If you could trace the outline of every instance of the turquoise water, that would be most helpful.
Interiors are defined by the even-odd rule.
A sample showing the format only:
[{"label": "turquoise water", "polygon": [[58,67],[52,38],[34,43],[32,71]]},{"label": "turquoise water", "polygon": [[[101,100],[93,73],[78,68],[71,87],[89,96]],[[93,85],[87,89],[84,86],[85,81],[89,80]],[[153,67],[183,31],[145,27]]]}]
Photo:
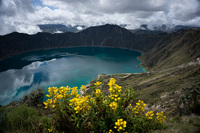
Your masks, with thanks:
[{"label": "turquoise water", "polygon": [[71,87],[75,86],[79,87],[83,85],[87,84],[99,74],[103,73],[107,74],[126,73],[138,73],[145,72],[144,68],[138,66],[141,62],[136,58],[142,54],[139,52],[126,49],[110,48],[88,47],[81,47],[77,48],[68,48],[48,50],[44,50],[34,51],[14,56],[0,61],[0,105],[6,105],[13,101],[17,101],[25,95],[29,93],[33,90],[39,87],[44,89],[46,93],[49,86],[54,86],[58,87],[63,86],[67,86],[67,85]]}]

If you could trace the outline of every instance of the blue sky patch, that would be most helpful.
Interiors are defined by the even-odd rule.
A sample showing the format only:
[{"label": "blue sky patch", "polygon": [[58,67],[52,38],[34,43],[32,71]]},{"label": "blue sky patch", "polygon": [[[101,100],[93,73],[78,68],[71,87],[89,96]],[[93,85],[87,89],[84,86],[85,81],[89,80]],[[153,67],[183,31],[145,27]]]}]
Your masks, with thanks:
[{"label": "blue sky patch", "polygon": [[33,6],[34,7],[39,6],[43,7],[47,7],[51,9],[51,10],[55,10],[57,8],[50,6],[44,5],[42,1],[40,0],[31,0],[31,2]]}]

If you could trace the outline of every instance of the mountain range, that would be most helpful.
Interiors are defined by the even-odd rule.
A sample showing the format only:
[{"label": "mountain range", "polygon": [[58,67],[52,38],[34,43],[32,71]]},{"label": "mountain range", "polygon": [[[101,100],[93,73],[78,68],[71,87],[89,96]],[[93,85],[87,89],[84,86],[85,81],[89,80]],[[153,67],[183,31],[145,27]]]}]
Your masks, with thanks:
[{"label": "mountain range", "polygon": [[[143,24],[139,26],[141,27],[137,29],[127,29],[130,31],[136,34],[148,34],[146,33],[159,34],[165,32],[170,33],[175,32],[182,29],[195,28],[200,28],[200,27],[196,26],[188,25],[169,25],[163,24],[159,26],[150,26],[147,24]],[[88,27],[83,25],[72,25],[54,24],[41,24],[39,25],[38,25],[42,32],[54,34],[55,33],[76,32],[74,33],[87,29],[85,28],[89,28]],[[125,24],[120,24],[119,26],[123,28],[125,28],[129,25]]]},{"label": "mountain range", "polygon": [[135,34],[126,29],[116,25],[107,24],[102,26],[90,27],[82,31],[76,33],[72,32],[68,32],[59,34],[42,33],[38,33],[34,35],[29,35],[27,34],[14,32],[8,35],[0,36],[0,58],[5,58],[15,54],[17,54],[33,50],[44,49],[48,49],[68,47],[79,47],[86,46],[105,47],[109,47],[126,48],[136,50],[143,52],[143,56],[139,58],[143,61],[143,66],[150,70],[167,68],[182,64],[183,63],[187,63],[200,57],[200,29],[196,28],[183,29],[176,32],[170,33],[161,32],[155,34],[150,32],[148,33]]}]

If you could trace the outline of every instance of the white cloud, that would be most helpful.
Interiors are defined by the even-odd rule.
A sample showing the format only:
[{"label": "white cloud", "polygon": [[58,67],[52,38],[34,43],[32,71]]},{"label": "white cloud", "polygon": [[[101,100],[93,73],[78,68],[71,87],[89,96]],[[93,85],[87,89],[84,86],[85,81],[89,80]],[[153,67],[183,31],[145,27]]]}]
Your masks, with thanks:
[{"label": "white cloud", "polygon": [[83,28],[80,26],[77,27],[78,30],[82,30]]},{"label": "white cloud", "polygon": [[[196,22],[200,16],[200,2],[197,0],[190,0],[192,1],[184,0],[144,0],[140,1],[136,0],[122,0],[124,1],[118,0],[83,0],[85,1],[79,0],[42,0],[45,5],[49,6],[53,6],[60,9],[70,11],[76,16],[80,19],[83,24],[93,25],[103,23],[115,23],[117,24],[126,23],[131,25],[131,27],[136,27],[142,23],[149,22],[156,24],[160,24],[160,22],[170,24],[180,24],[176,22],[179,22],[183,24],[188,24],[192,20]],[[71,21],[75,23],[77,21]]]},{"label": "white cloud", "polygon": [[64,33],[61,31],[56,31],[53,33]]},{"label": "white cloud", "polygon": [[31,2],[28,0],[1,0],[0,5],[0,20],[1,24],[0,26],[1,34],[6,34],[10,32],[15,31],[27,33],[32,34],[39,32],[40,30],[36,24],[48,24],[83,25],[90,26],[99,25],[107,23],[116,24],[129,24],[129,28],[138,28],[141,24],[145,24],[154,25],[160,24],[177,25],[182,24],[187,25],[187,24],[200,26],[199,17],[200,19],[200,1],[198,0],[141,0],[143,1],[137,0],[83,0],[40,0],[39,4],[31,5]]},{"label": "white cloud", "polygon": [[0,35],[8,34],[9,33],[15,31],[31,34],[32,34],[36,33],[40,31],[39,27],[33,24],[28,19],[28,15],[34,13],[34,10],[30,2],[26,0],[11,0],[7,1],[5,0],[1,0],[0,5],[0,23],[1,21],[0,30],[1,30]]},{"label": "white cloud", "polygon": [[200,5],[199,1],[194,0],[186,1],[188,0],[184,0],[178,3],[172,4],[171,5],[169,9],[170,9],[169,15],[174,19],[186,21],[193,19],[197,17],[200,17]]}]

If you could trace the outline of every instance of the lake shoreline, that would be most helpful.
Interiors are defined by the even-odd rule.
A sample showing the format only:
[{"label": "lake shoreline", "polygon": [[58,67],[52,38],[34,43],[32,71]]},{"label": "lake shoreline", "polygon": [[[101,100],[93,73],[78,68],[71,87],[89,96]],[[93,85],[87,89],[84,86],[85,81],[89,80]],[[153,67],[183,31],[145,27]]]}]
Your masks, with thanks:
[{"label": "lake shoreline", "polygon": [[81,47],[79,48],[84,47],[94,47],[109,48],[115,48],[126,49],[135,51],[139,52],[143,54],[145,52],[140,51],[140,50],[123,47],[119,47],[107,46],[102,46],[98,45],[100,46],[96,45],[97,46],[85,45],[84,46],[82,45],[78,46],[74,46],[60,47],[46,48],[41,48],[29,50],[21,52],[17,52],[13,54],[8,55],[5,57],[0,57],[0,61],[11,57],[14,56],[30,52],[44,50],[51,50],[56,49],[71,48],[78,48]]},{"label": "lake shoreline", "polygon": [[16,54],[10,55],[8,57],[2,58],[0,56],[0,61],[7,60],[5,59],[12,58],[14,56],[16,56],[27,53],[32,52],[42,51],[45,50],[43,51],[48,50],[53,50],[67,48],[83,48],[81,47],[85,48],[89,47],[93,48],[91,47],[98,48],[116,48],[128,50],[135,51],[141,53],[141,55],[137,57],[137,60],[141,61],[140,62],[140,64],[138,66],[143,68],[144,72],[146,72],[145,68],[140,65],[143,63],[138,57],[141,57],[144,52],[140,51],[140,50],[123,47],[119,47],[107,46],[95,46],[87,45],[81,46],[81,45],[79,46],[73,46],[63,47],[49,48],[39,49],[29,50],[24,52],[20,52]]}]

